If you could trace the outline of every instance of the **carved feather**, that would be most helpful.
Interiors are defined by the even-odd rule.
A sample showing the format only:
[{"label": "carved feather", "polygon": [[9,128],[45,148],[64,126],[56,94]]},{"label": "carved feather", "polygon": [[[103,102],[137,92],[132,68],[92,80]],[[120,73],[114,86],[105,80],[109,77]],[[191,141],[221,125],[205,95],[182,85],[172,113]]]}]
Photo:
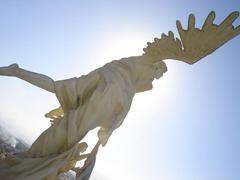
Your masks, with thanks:
[{"label": "carved feather", "polygon": [[144,51],[143,56],[148,56],[150,60],[153,63],[160,60],[169,59],[173,59],[185,62],[189,64],[193,64],[211,53],[228,41],[240,34],[240,26],[235,28],[232,24],[239,16],[239,12],[232,12],[223,22],[218,25],[214,24],[213,22],[215,18],[215,12],[211,11],[205,21],[201,29],[195,27],[195,16],[192,14],[189,15],[188,23],[188,27],[186,30],[182,28],[180,21],[176,22],[177,27],[180,38],[175,38],[173,32],[169,31],[168,35],[162,34],[160,39],[155,38],[153,43],[148,42],[147,47],[143,49]]}]

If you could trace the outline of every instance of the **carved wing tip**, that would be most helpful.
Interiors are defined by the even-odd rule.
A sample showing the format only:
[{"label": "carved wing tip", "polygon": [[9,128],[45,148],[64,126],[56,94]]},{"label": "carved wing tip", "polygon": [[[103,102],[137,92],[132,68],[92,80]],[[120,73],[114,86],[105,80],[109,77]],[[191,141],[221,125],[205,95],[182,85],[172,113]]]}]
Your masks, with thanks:
[{"label": "carved wing tip", "polygon": [[234,14],[233,15],[238,17],[240,14],[240,12],[238,11],[234,11],[230,14]]},{"label": "carved wing tip", "polygon": [[[180,38],[175,38],[173,32],[169,31],[167,35],[163,33],[161,34],[161,38],[154,38],[154,41],[152,43],[148,43],[147,47],[143,49],[145,55],[155,57],[157,62],[160,59],[174,59],[178,60],[183,61],[189,64],[193,64],[211,53],[228,41],[240,34],[240,26],[234,27],[232,23],[238,18],[240,14],[239,11],[234,11],[228,15],[223,22],[218,25],[214,23],[216,15],[215,11],[211,11],[204,22],[202,28],[195,28],[195,16],[192,12],[189,16],[188,21],[188,26],[185,30],[179,20],[175,21]],[[211,37],[211,42],[209,41],[209,37]]]},{"label": "carved wing tip", "polygon": [[213,10],[208,14],[211,16],[215,17],[216,16],[216,12]]}]

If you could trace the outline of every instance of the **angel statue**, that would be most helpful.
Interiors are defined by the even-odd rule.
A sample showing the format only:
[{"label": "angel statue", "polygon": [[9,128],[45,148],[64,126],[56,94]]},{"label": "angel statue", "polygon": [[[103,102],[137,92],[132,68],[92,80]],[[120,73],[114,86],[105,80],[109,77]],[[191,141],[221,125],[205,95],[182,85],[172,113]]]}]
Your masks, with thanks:
[{"label": "angel statue", "polygon": [[[169,31],[168,35],[162,33],[161,38],[155,38],[153,43],[147,43],[147,47],[143,49],[144,52],[142,56],[135,56],[112,61],[86,75],[77,78],[55,81],[49,77],[44,75],[28,71],[23,69],[16,64],[0,68],[0,75],[17,77],[26,81],[45,90],[55,93],[60,103],[60,107],[47,113],[46,116],[52,119],[52,125],[47,129],[37,138],[28,151],[16,154],[10,155],[0,161],[0,177],[6,180],[16,179],[19,180],[38,180],[42,179],[47,180],[56,179],[60,173],[69,171],[71,169],[76,171],[77,179],[85,180],[89,179],[96,160],[96,154],[100,145],[105,146],[113,131],[121,125],[129,110],[135,93],[146,91],[152,89],[152,83],[155,78],[159,79],[167,70],[164,60],[170,59],[182,61],[189,64],[193,64],[211,53],[228,41],[240,34],[240,26],[235,28],[232,24],[239,16],[239,12],[232,12],[223,22],[218,25],[214,24],[215,13],[211,12],[207,17],[201,29],[195,27],[195,17],[192,13],[189,16],[187,29],[183,29],[180,20],[176,22],[177,27],[180,38],[175,38],[173,32]],[[84,153],[87,148],[87,143],[82,141],[86,134],[99,126],[98,137],[98,141],[92,151],[88,154]],[[85,159],[83,167],[75,167],[77,161],[81,161]]]}]

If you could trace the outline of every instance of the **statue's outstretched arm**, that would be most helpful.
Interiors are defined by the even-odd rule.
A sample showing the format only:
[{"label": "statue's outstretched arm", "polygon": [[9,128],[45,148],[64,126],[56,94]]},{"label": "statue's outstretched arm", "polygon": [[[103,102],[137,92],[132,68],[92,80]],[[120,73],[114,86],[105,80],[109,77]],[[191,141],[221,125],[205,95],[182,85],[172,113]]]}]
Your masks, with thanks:
[{"label": "statue's outstretched arm", "polygon": [[54,89],[54,81],[49,77],[45,75],[40,74],[33,72],[25,70],[21,68],[16,64],[12,64],[12,65],[5,67],[0,67],[0,75],[5,76],[10,76],[19,78],[28,82],[36,86],[53,93],[55,92]]},{"label": "statue's outstretched arm", "polygon": [[162,34],[161,38],[155,38],[153,43],[149,42],[147,47],[144,50],[144,60],[148,61],[148,63],[154,63],[160,60],[169,59],[173,59],[185,62],[185,63],[192,64],[198,61],[206,56],[210,54],[227,42],[240,34],[240,26],[235,27],[231,24],[239,17],[239,12],[236,11],[231,13],[223,22],[218,25],[214,23],[215,16],[215,12],[211,12],[206,19],[201,29],[195,27],[195,16],[192,14],[189,16],[187,29],[183,29],[180,20],[176,23],[180,38],[175,38],[173,32],[169,31],[168,35]]}]

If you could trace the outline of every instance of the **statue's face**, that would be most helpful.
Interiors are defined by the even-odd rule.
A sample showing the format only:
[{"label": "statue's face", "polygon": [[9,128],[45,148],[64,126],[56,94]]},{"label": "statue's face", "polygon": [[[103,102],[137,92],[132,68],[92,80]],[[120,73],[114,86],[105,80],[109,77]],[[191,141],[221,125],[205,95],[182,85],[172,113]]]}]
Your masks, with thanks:
[{"label": "statue's face", "polygon": [[153,65],[139,64],[141,65],[138,65],[137,75],[136,80],[135,89],[136,87],[136,92],[141,92],[149,90],[151,90],[153,86],[152,83],[153,79],[154,81],[155,75],[155,69]]},{"label": "statue's face", "polygon": [[159,61],[159,62],[153,64],[153,65],[155,69],[155,78],[158,79],[161,77],[162,77],[163,73],[165,73],[167,71],[167,67],[165,63],[163,61]]},{"label": "statue's face", "polygon": [[167,71],[167,68],[164,62],[160,61],[152,65],[153,64],[142,64],[140,63],[137,68],[136,88],[137,93],[138,92],[141,92],[149,90],[151,90],[153,86],[152,83],[155,78],[158,79]]}]

